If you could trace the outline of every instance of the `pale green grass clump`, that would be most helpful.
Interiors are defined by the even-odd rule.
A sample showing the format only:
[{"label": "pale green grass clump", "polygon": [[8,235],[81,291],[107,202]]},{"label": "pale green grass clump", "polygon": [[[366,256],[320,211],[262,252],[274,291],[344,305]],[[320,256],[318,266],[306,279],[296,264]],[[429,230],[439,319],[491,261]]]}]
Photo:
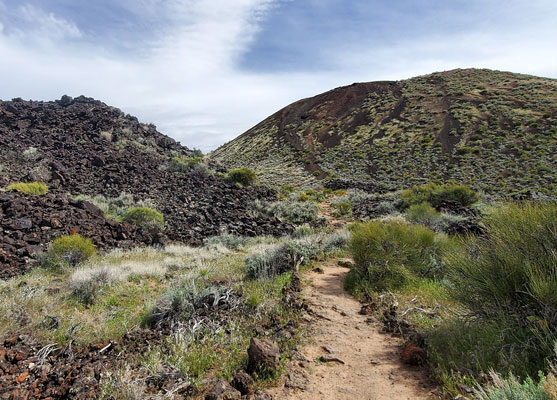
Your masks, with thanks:
[{"label": "pale green grass clump", "polygon": [[13,190],[21,192],[27,194],[42,195],[48,193],[48,187],[45,183],[41,182],[31,182],[27,183],[19,182],[17,183],[13,183],[7,186],[6,190],[10,191]]}]

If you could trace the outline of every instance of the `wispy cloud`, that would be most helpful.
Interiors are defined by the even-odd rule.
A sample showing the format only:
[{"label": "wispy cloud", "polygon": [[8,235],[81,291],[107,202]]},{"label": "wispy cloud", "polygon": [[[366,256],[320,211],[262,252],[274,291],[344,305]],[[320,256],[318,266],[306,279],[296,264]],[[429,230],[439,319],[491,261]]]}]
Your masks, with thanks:
[{"label": "wispy cloud", "polygon": [[92,96],[136,115],[145,122],[154,122],[160,129],[188,146],[209,150],[236,136],[289,102],[353,81],[403,78],[435,71],[470,66],[495,68],[557,77],[557,54],[552,50],[557,40],[554,24],[557,10],[550,1],[534,0],[526,6],[517,0],[510,0],[503,12],[498,2],[473,0],[447,3],[439,0],[404,0],[400,2],[355,0],[349,3],[338,0],[233,0],[97,0],[93,2],[77,2],[62,0],[0,0],[0,96],[45,99],[59,98],[63,94]]}]

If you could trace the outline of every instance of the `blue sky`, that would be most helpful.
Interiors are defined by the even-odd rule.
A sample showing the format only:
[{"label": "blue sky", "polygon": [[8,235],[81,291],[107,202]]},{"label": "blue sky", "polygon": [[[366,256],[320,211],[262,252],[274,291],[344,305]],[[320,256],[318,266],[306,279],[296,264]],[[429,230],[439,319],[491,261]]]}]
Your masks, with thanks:
[{"label": "blue sky", "polygon": [[354,82],[390,79],[395,80],[452,68],[485,67],[557,78],[557,3],[553,0],[449,0],[146,0],[0,0],[0,98],[22,97],[28,99],[53,100],[64,94],[92,96],[137,116],[143,121],[155,123],[161,131],[189,146],[208,151],[233,138],[290,102]]}]

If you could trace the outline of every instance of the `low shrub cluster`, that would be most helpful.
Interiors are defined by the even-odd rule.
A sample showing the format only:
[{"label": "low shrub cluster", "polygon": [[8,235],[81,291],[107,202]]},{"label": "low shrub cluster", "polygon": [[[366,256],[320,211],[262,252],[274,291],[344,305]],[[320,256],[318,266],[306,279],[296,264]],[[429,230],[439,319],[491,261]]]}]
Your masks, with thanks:
[{"label": "low shrub cluster", "polygon": [[300,193],[297,198],[298,201],[308,201],[323,202],[325,199],[325,194],[322,192],[317,191],[312,189],[308,189]]},{"label": "low shrub cluster", "polygon": [[280,219],[296,225],[310,223],[318,223],[318,216],[319,206],[314,202],[304,202],[289,200],[285,200],[283,201],[278,201],[271,204],[263,211],[268,215],[274,216]]},{"label": "low shrub cluster", "polygon": [[405,216],[407,220],[414,223],[421,224],[437,232],[446,232],[455,225],[467,220],[467,218],[462,216],[438,212],[427,202],[411,205],[406,211]]},{"label": "low shrub cluster", "polygon": [[59,236],[52,242],[43,262],[43,266],[53,266],[68,265],[73,267],[87,260],[96,254],[95,246],[90,239],[84,238],[78,234]]},{"label": "low shrub cluster", "polygon": [[350,247],[356,266],[349,274],[346,283],[347,289],[353,292],[364,290],[376,291],[397,289],[418,278],[440,278],[443,274],[441,255],[443,248],[448,246],[449,239],[444,236],[439,236],[424,226],[407,224],[400,221],[380,222],[372,221],[367,223],[356,225],[353,230]]},{"label": "low shrub cluster", "polygon": [[31,182],[27,183],[19,182],[17,183],[12,183],[5,189],[9,191],[14,190],[27,194],[42,195],[48,193],[48,187],[45,183],[39,182]]},{"label": "low shrub cluster", "polygon": [[337,232],[322,237],[318,235],[311,235],[305,236],[299,239],[293,239],[279,245],[275,245],[260,252],[250,255],[245,259],[246,275],[247,279],[269,278],[292,270],[294,266],[298,263],[305,265],[320,256],[345,248],[349,241],[350,234],[346,231]]},{"label": "low shrub cluster", "polygon": [[227,175],[227,179],[232,182],[240,184],[244,186],[249,186],[254,184],[256,180],[256,175],[254,171],[246,167],[242,167],[244,168],[233,169],[229,171]]},{"label": "low shrub cluster", "polygon": [[557,334],[557,242],[556,238],[557,226],[557,204],[509,204],[495,209],[483,219],[487,234],[478,238],[470,238],[466,240],[461,250],[447,254],[446,260],[454,287],[454,297],[478,315],[489,320],[507,320],[509,326],[530,331],[529,340],[521,344],[530,348],[530,360],[543,359],[552,353]]},{"label": "low shrub cluster", "polygon": [[[486,229],[480,236],[452,237],[435,233],[422,225],[409,225],[400,221],[372,222],[355,226],[350,244],[355,263],[345,282],[346,287],[353,292],[395,291],[402,293],[430,281],[444,291],[454,313],[447,313],[421,328],[431,367],[453,395],[459,392],[457,382],[470,382],[471,377],[494,370],[502,375],[497,385],[484,393],[484,399],[514,399],[547,398],[547,387],[551,386],[557,391],[553,374],[537,380],[538,371],[548,371],[549,365],[554,359],[557,340],[557,211],[557,203],[510,203],[493,208],[482,217],[482,226]],[[408,207],[407,218],[427,224],[436,217],[435,210],[427,203],[421,202]]]},{"label": "low shrub cluster", "polygon": [[175,172],[189,172],[195,169],[199,166],[203,164],[203,156],[189,157],[180,156],[176,156],[171,159],[170,163],[169,170]]},{"label": "low shrub cluster", "polygon": [[183,284],[166,292],[157,302],[153,307],[149,308],[144,317],[144,326],[152,327],[165,323],[170,323],[170,324],[183,322],[219,309],[230,309],[240,304],[240,298],[229,286],[213,284],[209,285],[201,280],[194,280]]},{"label": "low shrub cluster", "polygon": [[292,234],[293,238],[301,238],[315,234],[315,229],[309,225],[305,224],[297,227],[296,228]]},{"label": "low shrub cluster", "polygon": [[401,198],[404,206],[408,207],[426,202],[436,208],[440,206],[443,201],[453,201],[465,206],[469,206],[479,201],[480,199],[478,194],[465,185],[452,184],[454,183],[440,185],[435,183],[430,183],[426,185],[416,186],[411,189],[407,190],[401,192]]},{"label": "low shrub cluster", "polygon": [[493,384],[486,390],[480,388],[475,390],[476,397],[481,400],[552,400],[557,399],[557,378],[555,378],[556,369],[547,376],[540,372],[537,382],[529,377],[522,382],[512,375],[505,379],[493,372],[490,375]]},{"label": "low shrub cluster", "polygon": [[138,207],[155,209],[154,203],[150,200],[136,200],[132,194],[126,193],[121,193],[118,197],[114,198],[106,197],[102,195],[98,195],[93,197],[85,195],[80,195],[74,198],[77,200],[84,200],[92,203],[102,210],[106,217],[115,219],[122,221],[130,209]]},{"label": "low shrub cluster", "polygon": [[335,210],[334,215],[338,217],[343,216],[350,216],[352,213],[352,204],[348,201],[334,201],[330,204]]},{"label": "low shrub cluster", "polygon": [[222,234],[224,235],[210,237],[204,240],[205,247],[209,247],[217,245],[221,245],[231,250],[238,250],[247,243],[247,238],[231,234]]},{"label": "low shrub cluster", "polygon": [[294,239],[283,244],[270,247],[259,253],[252,254],[245,259],[246,271],[246,277],[250,279],[267,278],[275,276],[291,270],[299,262],[306,264],[312,259],[316,257],[320,250],[318,238],[314,236],[301,239]]},{"label": "low shrub cluster", "polygon": [[164,218],[163,214],[151,208],[147,207],[133,207],[128,209],[122,217],[122,221],[129,221],[140,227],[153,228],[157,228],[161,229],[164,225]]}]

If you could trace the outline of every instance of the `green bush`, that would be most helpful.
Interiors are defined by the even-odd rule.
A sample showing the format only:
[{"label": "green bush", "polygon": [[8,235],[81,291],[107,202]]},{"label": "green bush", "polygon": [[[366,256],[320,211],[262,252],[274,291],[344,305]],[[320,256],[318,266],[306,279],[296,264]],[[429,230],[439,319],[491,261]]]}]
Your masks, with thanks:
[{"label": "green bush", "polygon": [[496,320],[459,318],[455,317],[441,321],[433,327],[425,330],[425,342],[429,361],[438,376],[448,375],[453,371],[472,371],[478,373],[494,370],[502,372],[506,375],[511,371],[522,378],[537,373],[544,365],[544,358],[531,353],[530,348],[520,343],[532,337],[527,329],[516,327],[511,319],[500,318]]},{"label": "green bush", "polygon": [[279,218],[293,224],[315,223],[317,220],[317,215],[320,207],[314,202],[302,202],[287,200],[283,201],[279,201],[271,204],[270,206],[266,208],[265,213]]},{"label": "green bush", "polygon": [[195,157],[174,156],[171,160],[170,164],[169,169],[174,172],[186,172],[191,171],[203,163],[203,156]]},{"label": "green bush", "polygon": [[315,234],[315,232],[314,228],[309,225],[305,224],[307,225],[303,225],[296,227],[296,228],[292,234],[293,238],[301,238],[307,236],[309,236]]},{"label": "green bush", "polygon": [[239,250],[248,240],[244,237],[231,234],[222,234],[224,235],[210,237],[204,240],[205,246],[223,245],[225,247],[232,250]]},{"label": "green bush", "polygon": [[332,233],[324,237],[323,242],[323,249],[325,253],[329,253],[338,250],[344,250],[348,245],[350,241],[351,235],[350,231],[344,230]]},{"label": "green bush", "polygon": [[337,216],[350,216],[352,213],[352,205],[350,202],[346,201],[334,201],[330,204],[335,210],[334,215]]},{"label": "green bush", "polygon": [[422,202],[422,203],[411,205],[406,211],[406,219],[412,222],[422,224],[428,226],[439,219],[439,213],[427,202]]},{"label": "green bush", "polygon": [[48,251],[46,261],[53,265],[67,264],[71,266],[74,266],[83,262],[96,254],[95,247],[91,240],[92,239],[84,238],[78,234],[59,236],[52,242]]},{"label": "green bush", "polygon": [[436,278],[442,276],[444,272],[440,260],[440,253],[445,243],[448,239],[437,235],[432,231],[421,225],[410,225],[400,222],[379,222],[374,221],[363,224],[358,224],[353,227],[350,249],[355,262],[355,268],[350,271],[351,276],[349,280],[361,287],[347,287],[350,291],[367,290],[379,291],[395,289],[404,286],[418,277]]},{"label": "green bush", "polygon": [[439,185],[434,183],[429,183],[428,185],[414,186],[412,189],[401,192],[401,198],[404,206],[408,207],[426,202],[437,208],[441,203],[443,201],[454,201],[459,203],[464,206],[468,206],[479,201],[480,199],[477,193],[473,191],[466,185],[448,184]]},{"label": "green bush", "polygon": [[[533,331],[528,345],[533,345],[532,353],[551,354],[557,328],[557,203],[535,204],[531,203],[519,204],[511,203],[496,209],[483,220],[487,234],[479,238],[468,238],[461,250],[449,253],[445,258],[454,286],[454,296],[477,314],[489,319],[498,319],[502,315],[513,319],[515,327],[526,327]],[[532,342],[536,338],[536,345]]]},{"label": "green bush", "polygon": [[244,168],[234,169],[228,172],[227,177],[228,180],[234,183],[238,183],[244,186],[249,186],[255,183],[256,179],[256,175],[254,171],[246,167],[242,167]]},{"label": "green bush", "polygon": [[40,195],[48,193],[48,187],[45,183],[39,182],[33,182],[25,183],[19,182],[17,183],[13,183],[9,185],[6,189],[10,191],[13,190],[28,194]]},{"label": "green bush", "polygon": [[246,277],[250,279],[267,278],[275,276],[291,270],[300,260],[304,266],[318,255],[321,249],[315,237],[305,237],[307,238],[293,240],[267,249],[265,251],[248,256],[245,260],[246,270]]},{"label": "green bush", "polygon": [[309,189],[305,191],[301,193],[300,193],[297,199],[299,201],[312,201],[321,202],[325,200],[325,195],[321,192],[316,191],[312,189]]},{"label": "green bush", "polygon": [[133,207],[128,209],[125,213],[122,218],[123,221],[129,221],[140,227],[153,228],[162,228],[164,225],[164,218],[163,214],[151,208],[147,207]]},{"label": "green bush", "polygon": [[288,184],[284,184],[280,187],[279,192],[279,193],[287,197],[288,196],[296,191],[296,188],[293,186]]},{"label": "green bush", "polygon": [[552,382],[555,378],[551,374],[547,379],[541,372],[537,383],[529,377],[522,382],[512,375],[505,379],[494,373],[490,374],[493,383],[489,389],[485,390],[477,390],[475,394],[478,399],[485,400],[556,400],[557,388],[556,382]]}]

